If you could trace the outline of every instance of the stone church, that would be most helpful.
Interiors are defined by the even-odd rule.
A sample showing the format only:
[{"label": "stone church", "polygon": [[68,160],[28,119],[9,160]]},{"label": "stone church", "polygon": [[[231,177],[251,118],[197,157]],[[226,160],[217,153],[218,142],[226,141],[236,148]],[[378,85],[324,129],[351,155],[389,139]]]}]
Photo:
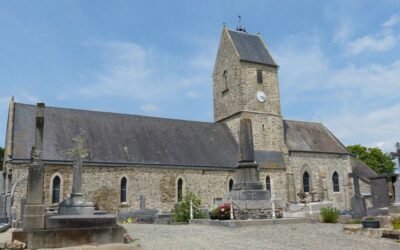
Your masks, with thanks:
[{"label": "stone church", "polygon": [[[84,195],[100,209],[115,213],[138,210],[144,201],[146,207],[170,212],[188,189],[199,196],[206,208],[225,198],[235,181],[235,170],[237,165],[239,122],[241,118],[251,119],[255,154],[261,183],[271,194],[274,200],[289,203],[299,202],[298,193],[313,194],[318,200],[331,200],[334,206],[343,210],[351,210],[351,199],[354,193],[353,181],[350,175],[357,165],[342,143],[321,123],[287,120],[283,119],[281,111],[278,75],[278,65],[272,56],[261,36],[230,30],[224,26],[213,72],[214,122],[200,122],[104,112],[51,107],[44,107],[43,161],[45,168],[44,190],[46,207],[54,209],[71,192],[72,180],[72,161],[64,153],[72,147],[74,138],[81,136],[85,139],[89,155],[83,162],[84,166],[82,176]],[[20,219],[21,204],[26,192],[26,178],[35,136],[35,118],[37,106],[28,104],[16,103],[10,100],[5,149],[5,166],[3,172],[3,195],[13,196],[12,212]],[[364,178],[364,189],[368,191],[368,178]],[[366,176],[373,173],[361,166]]]}]

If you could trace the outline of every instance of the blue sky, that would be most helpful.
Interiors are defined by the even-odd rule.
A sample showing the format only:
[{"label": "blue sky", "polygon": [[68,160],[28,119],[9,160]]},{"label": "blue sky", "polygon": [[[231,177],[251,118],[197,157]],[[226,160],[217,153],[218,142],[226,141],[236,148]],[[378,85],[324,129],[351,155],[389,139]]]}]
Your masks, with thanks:
[{"label": "blue sky", "polygon": [[0,137],[4,139],[9,98],[15,96],[15,101],[32,104],[41,101],[51,106],[107,111],[203,121],[213,121],[212,94],[212,70],[223,23],[233,30],[237,27],[237,14],[242,15],[242,23],[250,33],[260,32],[280,67],[279,74],[282,110],[285,119],[291,119],[322,122],[346,145],[360,143],[367,146],[379,146],[385,151],[391,150],[395,142],[400,140],[399,130],[400,124],[400,1],[394,0],[369,1],[365,0],[340,1],[124,1],[1,1],[0,6]]}]

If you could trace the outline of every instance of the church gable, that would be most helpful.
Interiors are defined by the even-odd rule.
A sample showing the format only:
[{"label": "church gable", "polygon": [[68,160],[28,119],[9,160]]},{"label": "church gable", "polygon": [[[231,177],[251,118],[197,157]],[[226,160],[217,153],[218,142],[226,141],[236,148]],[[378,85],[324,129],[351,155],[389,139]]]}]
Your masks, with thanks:
[{"label": "church gable", "polygon": [[296,121],[284,120],[284,128],[285,142],[289,150],[294,151],[302,151],[319,152],[330,153],[349,154],[343,144],[340,143],[326,127],[319,123]]},{"label": "church gable", "polygon": [[[65,161],[64,151],[72,146],[72,139],[81,134],[85,137],[90,154],[89,161],[95,163],[160,165],[171,166],[191,166],[232,168],[236,165],[237,143],[226,126],[222,124],[177,120],[111,113],[68,109],[63,108],[45,107],[45,114],[43,159],[53,161]],[[13,139],[13,160],[30,160],[30,151],[34,143],[34,135],[36,106],[16,103],[15,108]]]}]

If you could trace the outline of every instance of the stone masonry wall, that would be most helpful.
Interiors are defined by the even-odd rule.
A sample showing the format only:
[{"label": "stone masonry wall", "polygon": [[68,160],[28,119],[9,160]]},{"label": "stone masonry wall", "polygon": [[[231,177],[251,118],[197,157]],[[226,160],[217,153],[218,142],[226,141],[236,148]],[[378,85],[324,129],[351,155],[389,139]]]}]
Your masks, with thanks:
[{"label": "stone masonry wall", "polygon": [[[146,198],[146,207],[151,208],[160,209],[166,212],[170,212],[173,208],[177,200],[176,193],[176,183],[178,178],[182,178],[184,182],[184,193],[186,189],[198,195],[202,201],[204,207],[209,207],[213,205],[214,198],[224,198],[228,191],[229,187],[228,183],[230,179],[235,179],[233,171],[218,170],[218,171],[195,169],[175,169],[171,168],[134,166],[120,167],[84,166],[82,174],[83,188],[84,197],[93,202],[101,209],[113,213],[120,211],[131,211],[139,209],[139,196],[143,194]],[[68,197],[71,191],[72,179],[72,166],[64,165],[46,165],[44,185],[45,197],[45,203],[48,208],[55,208],[57,204],[51,204],[51,179],[56,175],[60,176],[62,180],[62,198],[64,199]],[[20,199],[26,197],[26,179],[16,188],[13,210],[19,220],[20,214]],[[18,164],[13,166],[13,182],[23,176],[28,174],[28,164]],[[120,192],[120,181],[122,177],[127,177],[127,202],[122,204],[119,202]]]},{"label": "stone masonry wall", "polygon": [[[303,174],[306,170],[310,176],[310,190],[316,191],[320,197],[323,196],[323,185],[326,185],[328,193],[328,200],[333,201],[335,207],[342,209],[349,209],[351,204],[350,200],[354,193],[352,178],[348,177],[351,172],[351,165],[349,157],[334,154],[312,153],[292,153],[291,159],[291,163],[294,173],[295,186],[296,194],[303,191],[303,186],[302,182],[303,178]],[[334,192],[333,189],[332,176],[335,171],[339,174],[339,178],[340,192]]]},{"label": "stone masonry wall", "polygon": [[287,180],[285,172],[285,170],[281,169],[263,169],[261,168],[259,172],[260,181],[264,188],[265,190],[266,188],[266,177],[268,176],[270,177],[272,198],[277,201],[280,201],[287,202]]},{"label": "stone masonry wall", "polygon": [[260,113],[243,112],[235,116],[231,117],[228,119],[223,121],[229,128],[237,141],[238,141],[239,130],[240,124],[240,118],[250,118],[252,122],[253,137],[254,149],[256,150],[275,151],[287,153],[287,148],[284,142],[284,131],[282,118],[279,116],[267,115]]},{"label": "stone masonry wall", "polygon": [[[222,33],[213,73],[213,90],[214,112],[214,120],[218,121],[227,117],[239,111],[240,109],[240,96],[242,96],[242,89],[239,88],[240,82],[241,68],[238,54],[235,49],[226,29]],[[224,74],[225,70],[227,78],[225,83]]]}]

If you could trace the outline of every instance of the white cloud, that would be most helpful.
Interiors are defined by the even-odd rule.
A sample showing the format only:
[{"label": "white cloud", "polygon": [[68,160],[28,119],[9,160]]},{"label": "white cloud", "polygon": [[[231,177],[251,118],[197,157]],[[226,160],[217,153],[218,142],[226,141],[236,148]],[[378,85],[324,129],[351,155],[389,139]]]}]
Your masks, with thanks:
[{"label": "white cloud", "polygon": [[348,23],[344,23],[339,26],[339,27],[335,32],[333,36],[333,41],[337,43],[341,43],[346,41],[350,35],[351,33],[351,29],[349,24]]},{"label": "white cloud", "polygon": [[148,112],[149,113],[153,113],[159,111],[159,107],[156,104],[152,103],[148,103],[144,105],[143,105],[140,107],[142,111]]},{"label": "white cloud", "polygon": [[[288,44],[283,43],[277,50],[277,58],[280,65],[280,81],[283,107],[290,111],[296,119],[316,121],[320,115],[330,130],[345,144],[361,143],[367,146],[378,146],[387,151],[391,149],[396,141],[400,141],[400,136],[397,131],[400,126],[400,103],[398,98],[400,91],[400,60],[388,64],[368,63],[358,66],[349,64],[335,65],[324,52],[317,43],[312,43],[308,46],[304,46],[297,41],[293,40]],[[294,114],[292,110],[296,110],[299,114]],[[285,117],[291,119],[294,117]]]},{"label": "white cloud", "polygon": [[362,53],[366,51],[380,52],[384,52],[389,50],[393,48],[396,44],[398,42],[399,38],[390,31],[388,31],[381,34],[375,35],[367,35],[357,39],[356,40],[349,43],[348,43],[346,51],[347,54],[358,54]]},{"label": "white cloud", "polygon": [[400,136],[397,132],[400,125],[400,120],[397,118],[400,117],[400,102],[391,106],[379,109],[372,110],[361,113],[357,113],[350,110],[337,115],[331,116],[327,122],[327,126],[340,138],[344,138],[344,144],[354,144],[359,143],[371,147],[380,147],[383,151],[388,152],[393,149],[396,142],[400,140]]},{"label": "white cloud", "polygon": [[186,93],[186,97],[192,99],[198,98],[199,97],[198,93],[197,93],[193,91],[190,91]]},{"label": "white cloud", "polygon": [[400,16],[396,15],[392,15],[387,21],[382,24],[383,27],[388,27],[386,28],[394,26],[400,22]]}]

